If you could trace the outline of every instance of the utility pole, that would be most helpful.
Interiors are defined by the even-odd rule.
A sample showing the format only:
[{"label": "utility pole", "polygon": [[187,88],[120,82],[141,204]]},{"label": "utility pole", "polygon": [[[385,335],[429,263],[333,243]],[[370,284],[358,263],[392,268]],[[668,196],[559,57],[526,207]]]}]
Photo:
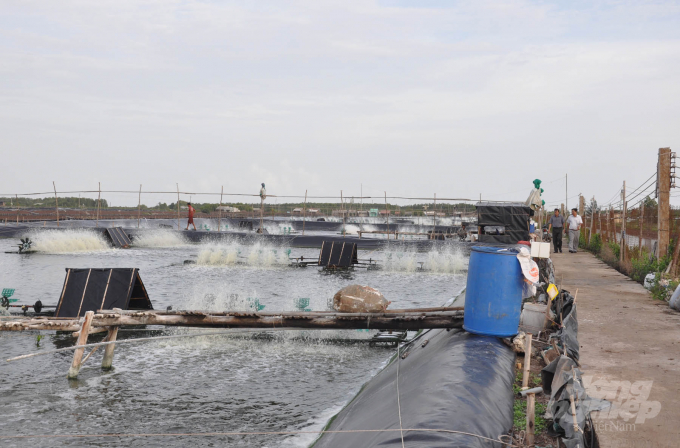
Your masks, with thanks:
[{"label": "utility pole", "polygon": [[[569,173],[565,174],[565,205],[567,211],[568,209],[568,174]],[[563,215],[564,217],[564,214]]]},{"label": "utility pole", "polygon": [[591,217],[590,226],[587,243],[590,245],[593,230],[594,226],[594,215],[595,211],[594,207],[595,203],[594,195],[591,200]]},{"label": "utility pole", "polygon": [[667,255],[669,243],[669,230],[670,216],[669,197],[671,185],[671,180],[670,176],[671,168],[671,148],[660,148],[658,155],[658,182],[657,186],[658,192],[658,254],[657,258],[660,260]]},{"label": "utility pole", "polygon": [[620,252],[620,262],[623,262],[625,259],[625,253],[627,248],[626,239],[626,216],[627,212],[626,189],[626,183],[624,179],[622,193],[622,222],[621,229]]}]

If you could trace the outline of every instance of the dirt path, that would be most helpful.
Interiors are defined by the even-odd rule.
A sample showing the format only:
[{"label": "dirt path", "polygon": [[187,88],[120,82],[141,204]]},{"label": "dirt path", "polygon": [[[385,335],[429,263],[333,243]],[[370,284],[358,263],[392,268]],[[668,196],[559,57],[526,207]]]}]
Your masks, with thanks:
[{"label": "dirt path", "polygon": [[604,412],[594,418],[602,447],[661,448],[680,447],[680,313],[671,310],[666,303],[654,300],[642,286],[608,266],[589,253],[580,252],[576,254],[552,254],[557,275],[555,280],[574,295],[578,288],[577,307],[579,327],[580,359],[584,374],[584,382],[590,395],[606,398],[615,403],[614,410]]}]

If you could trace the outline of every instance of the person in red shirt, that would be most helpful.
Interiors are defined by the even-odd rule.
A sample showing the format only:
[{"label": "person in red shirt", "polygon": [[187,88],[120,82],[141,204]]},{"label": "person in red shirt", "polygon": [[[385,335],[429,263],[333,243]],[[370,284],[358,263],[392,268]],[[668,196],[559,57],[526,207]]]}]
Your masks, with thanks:
[{"label": "person in red shirt", "polygon": [[191,203],[187,203],[188,207],[188,221],[186,230],[189,230],[189,224],[193,225],[195,231],[196,230],[197,230],[193,219],[195,211],[196,210],[192,207]]}]

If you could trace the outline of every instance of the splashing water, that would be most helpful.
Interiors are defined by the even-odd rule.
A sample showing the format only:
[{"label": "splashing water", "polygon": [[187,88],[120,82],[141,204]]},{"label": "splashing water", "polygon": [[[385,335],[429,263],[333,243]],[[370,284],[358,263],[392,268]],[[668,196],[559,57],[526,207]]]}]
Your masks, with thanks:
[{"label": "splashing water", "polygon": [[153,230],[139,234],[134,237],[133,244],[136,247],[152,248],[157,247],[174,247],[187,245],[188,241],[179,233],[174,231],[163,229]]},{"label": "splashing water", "polygon": [[82,229],[70,229],[66,230],[43,230],[37,231],[29,235],[32,242],[32,249],[45,253],[61,253],[86,252],[110,250],[110,246],[102,234],[93,231]]},{"label": "splashing water", "polygon": [[267,244],[257,243],[253,245],[245,245],[237,243],[220,243],[207,245],[199,252],[196,264],[210,266],[227,266],[239,264],[244,264],[250,266],[262,267],[283,266],[289,264],[289,258],[290,250],[283,247],[279,247]]},{"label": "splashing water", "polygon": [[421,265],[423,271],[432,273],[447,274],[458,274],[466,270],[468,259],[457,248],[448,248],[435,249],[424,254],[416,252],[415,250],[389,250],[384,253],[382,263],[384,271],[393,272],[415,272],[421,270]]}]

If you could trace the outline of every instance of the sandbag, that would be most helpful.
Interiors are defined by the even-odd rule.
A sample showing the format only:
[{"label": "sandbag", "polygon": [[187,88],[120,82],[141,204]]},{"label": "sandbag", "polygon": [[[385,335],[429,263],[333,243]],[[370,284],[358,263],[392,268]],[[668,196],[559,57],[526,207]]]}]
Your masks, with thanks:
[{"label": "sandbag", "polygon": [[350,285],[336,292],[333,299],[333,308],[339,312],[383,312],[391,302],[387,301],[383,295],[377,290],[368,286],[356,285]]},{"label": "sandbag", "polygon": [[671,308],[677,311],[680,311],[680,286],[678,287],[677,287],[672,296],[669,303],[670,308]]}]

